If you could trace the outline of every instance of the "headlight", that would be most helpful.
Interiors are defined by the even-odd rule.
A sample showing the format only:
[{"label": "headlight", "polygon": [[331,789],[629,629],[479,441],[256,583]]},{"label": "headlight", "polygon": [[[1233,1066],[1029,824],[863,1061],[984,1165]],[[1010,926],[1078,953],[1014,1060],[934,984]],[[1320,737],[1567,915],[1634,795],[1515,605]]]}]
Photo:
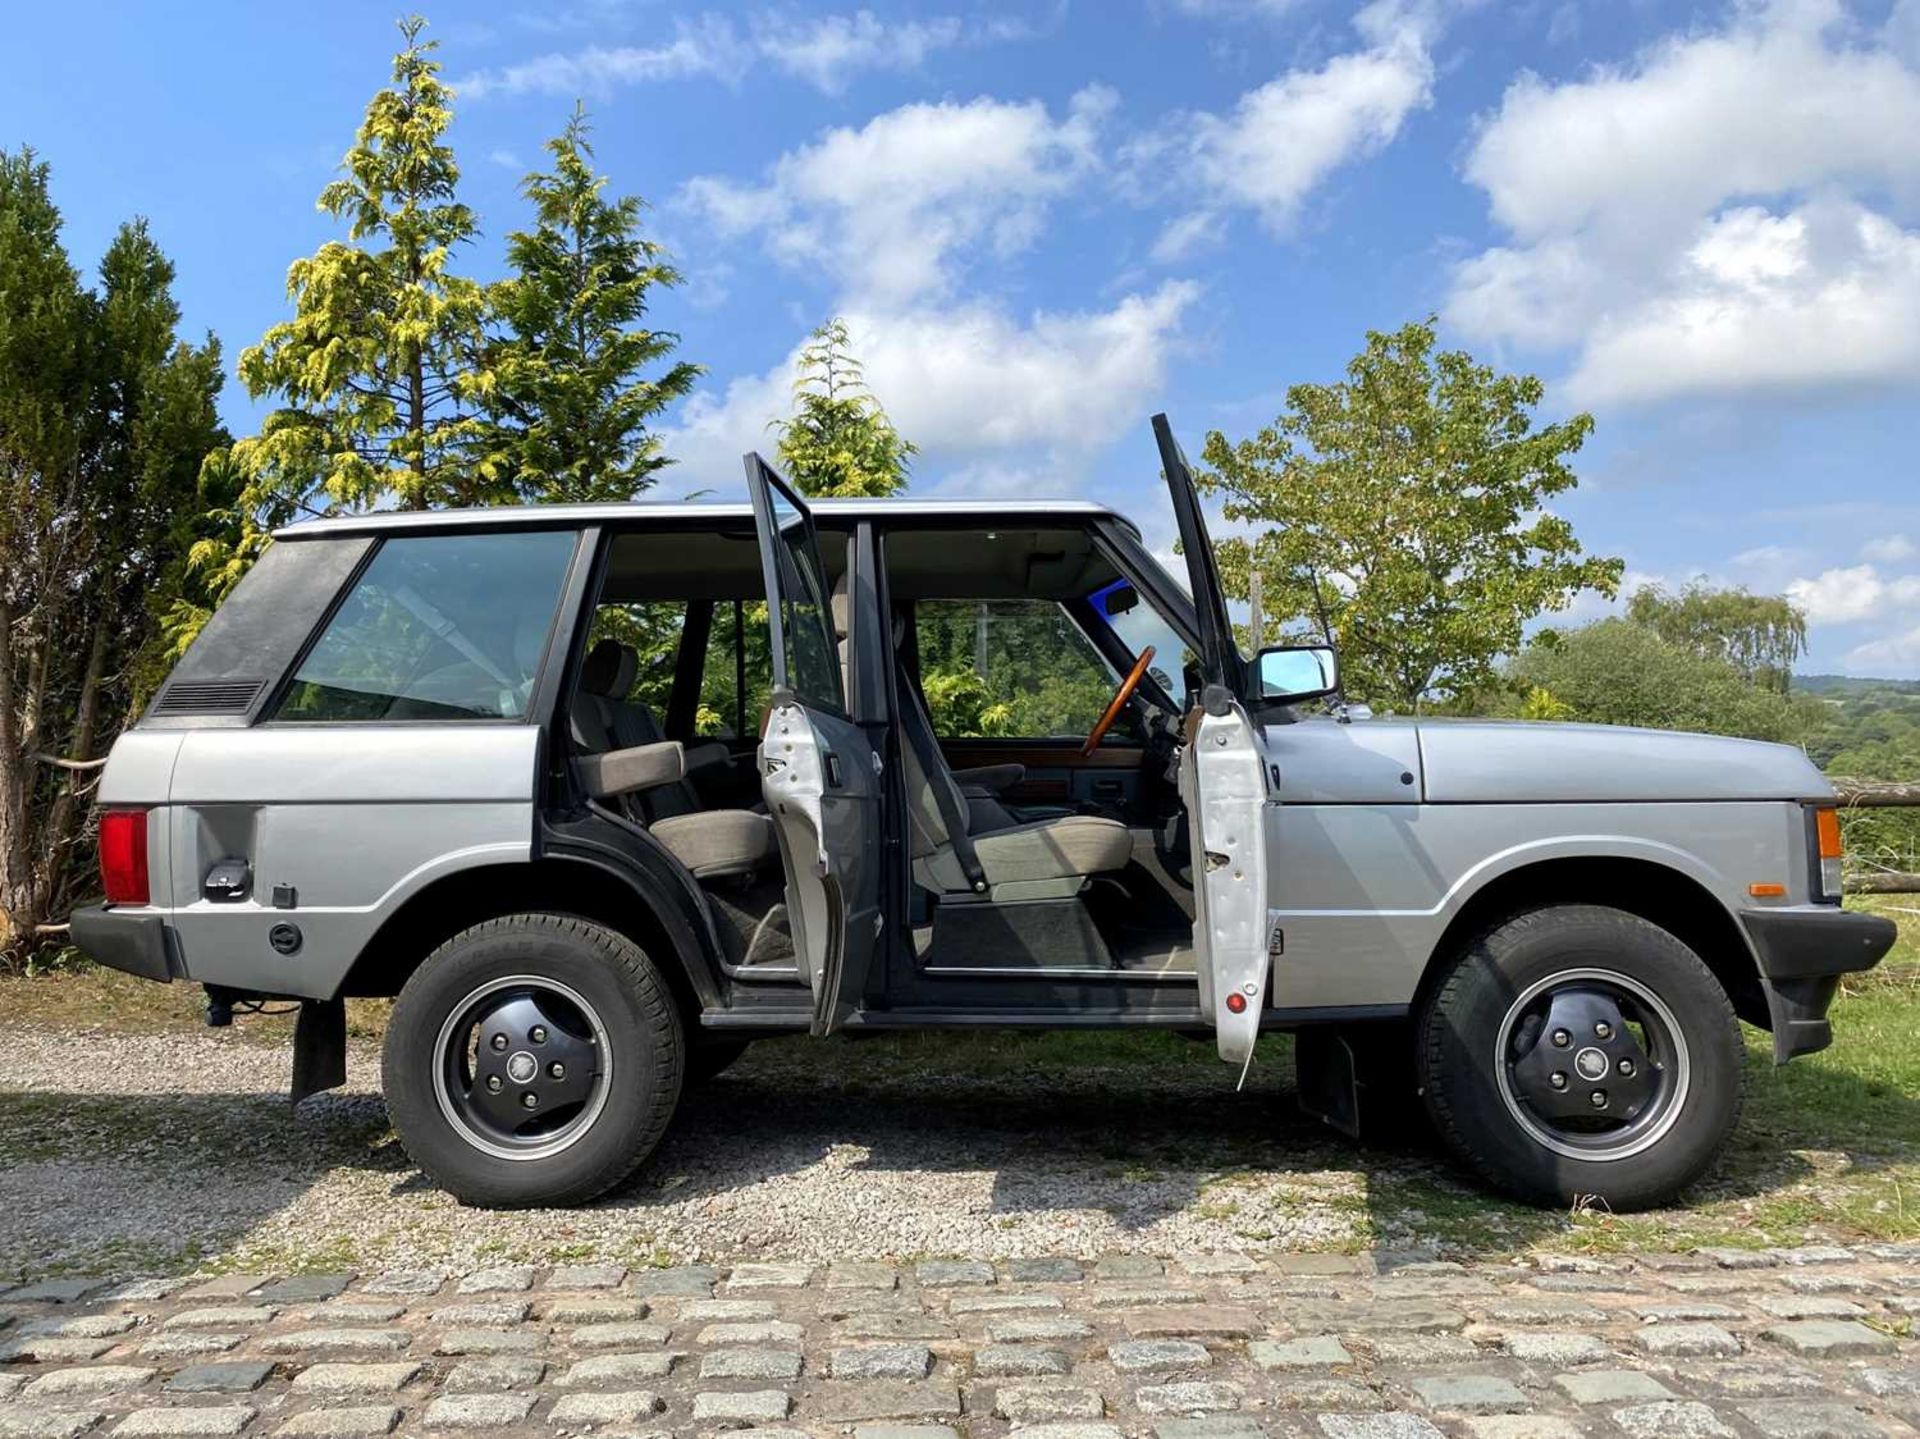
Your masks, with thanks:
[{"label": "headlight", "polygon": [[1812,854],[1815,898],[1837,904],[1841,900],[1843,884],[1842,876],[1843,844],[1836,809],[1829,805],[1812,809]]}]

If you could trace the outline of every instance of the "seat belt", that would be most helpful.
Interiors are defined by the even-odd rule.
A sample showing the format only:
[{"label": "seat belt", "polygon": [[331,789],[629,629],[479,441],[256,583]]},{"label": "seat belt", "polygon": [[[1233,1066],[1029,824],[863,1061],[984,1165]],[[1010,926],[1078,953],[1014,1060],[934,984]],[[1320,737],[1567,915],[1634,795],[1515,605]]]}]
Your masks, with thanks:
[{"label": "seat belt", "polygon": [[912,705],[918,719],[901,724],[931,792],[956,858],[971,889],[977,894],[986,894],[989,887],[967,828],[968,820],[956,804],[953,786],[937,782],[936,775],[945,766],[932,735],[930,719],[924,726],[918,721],[927,717],[904,666],[896,665],[898,685],[908,704]]}]

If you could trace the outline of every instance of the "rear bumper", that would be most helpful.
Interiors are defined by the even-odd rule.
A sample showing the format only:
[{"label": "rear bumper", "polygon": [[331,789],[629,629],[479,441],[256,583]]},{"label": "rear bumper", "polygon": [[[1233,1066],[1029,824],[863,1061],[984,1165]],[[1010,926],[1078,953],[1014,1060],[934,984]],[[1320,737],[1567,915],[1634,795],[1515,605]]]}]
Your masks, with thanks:
[{"label": "rear bumper", "polygon": [[151,980],[166,983],[176,977],[177,967],[172,963],[165,921],[158,915],[130,913],[97,906],[76,910],[70,918],[70,937],[76,946],[98,964]]},{"label": "rear bumper", "polygon": [[1897,933],[1894,923],[1882,917],[1821,906],[1788,909],[1747,911],[1741,916],[1756,951],[1772,1018],[1776,1064],[1826,1048],[1833,1038],[1827,1012],[1842,975],[1872,968],[1890,950]]}]

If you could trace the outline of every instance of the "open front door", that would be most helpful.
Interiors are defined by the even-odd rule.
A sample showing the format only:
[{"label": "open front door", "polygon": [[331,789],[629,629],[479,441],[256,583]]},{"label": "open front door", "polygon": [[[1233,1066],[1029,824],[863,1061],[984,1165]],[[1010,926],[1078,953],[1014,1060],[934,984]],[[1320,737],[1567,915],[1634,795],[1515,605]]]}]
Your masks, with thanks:
[{"label": "open front door", "polygon": [[[824,1035],[858,1006],[871,966],[879,925],[883,842],[879,762],[867,735],[849,716],[833,607],[811,515],[802,500],[757,454],[747,455],[746,466],[768,599],[773,691],[757,754],[762,790],[782,854],[790,925],[799,965],[814,997],[813,1034]],[[872,601],[870,576],[848,590],[854,604]]]},{"label": "open front door", "polygon": [[1265,766],[1253,726],[1239,698],[1244,667],[1234,640],[1212,548],[1188,464],[1165,415],[1154,415],[1152,423],[1175,513],[1198,622],[1200,693],[1184,727],[1177,786],[1188,815],[1195,897],[1193,937],[1201,1012],[1215,1028],[1220,1057],[1245,1071],[1250,1063],[1268,990],[1269,952]]}]

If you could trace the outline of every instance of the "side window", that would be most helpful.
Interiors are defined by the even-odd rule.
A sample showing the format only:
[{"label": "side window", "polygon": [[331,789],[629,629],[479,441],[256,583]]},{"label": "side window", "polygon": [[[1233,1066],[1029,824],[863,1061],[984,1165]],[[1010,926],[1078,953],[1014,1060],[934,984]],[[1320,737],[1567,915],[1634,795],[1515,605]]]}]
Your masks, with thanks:
[{"label": "side window", "polygon": [[723,739],[736,739],[756,735],[761,713],[771,693],[772,677],[769,630],[764,600],[716,600],[696,717],[696,733]]},{"label": "side window", "polygon": [[844,709],[837,642],[831,627],[829,597],[819,550],[811,524],[778,487],[768,489],[778,533],[777,572],[787,682],[804,703]]},{"label": "side window", "polygon": [[567,531],[443,535],[385,540],[306,657],[273,717],[283,721],[331,721],[519,719],[524,715],[548,639],[575,536]]},{"label": "side window", "polygon": [[1015,599],[982,601],[920,601],[915,608],[921,679],[937,734],[944,738],[997,737],[1045,738],[1084,737],[1102,715],[1120,679],[1056,601]]},{"label": "side window", "polygon": [[596,609],[589,635],[589,646],[609,638],[634,650],[637,658],[635,679],[628,693],[611,697],[645,705],[661,723],[667,714],[687,606],[685,601],[667,600],[603,604]]}]

